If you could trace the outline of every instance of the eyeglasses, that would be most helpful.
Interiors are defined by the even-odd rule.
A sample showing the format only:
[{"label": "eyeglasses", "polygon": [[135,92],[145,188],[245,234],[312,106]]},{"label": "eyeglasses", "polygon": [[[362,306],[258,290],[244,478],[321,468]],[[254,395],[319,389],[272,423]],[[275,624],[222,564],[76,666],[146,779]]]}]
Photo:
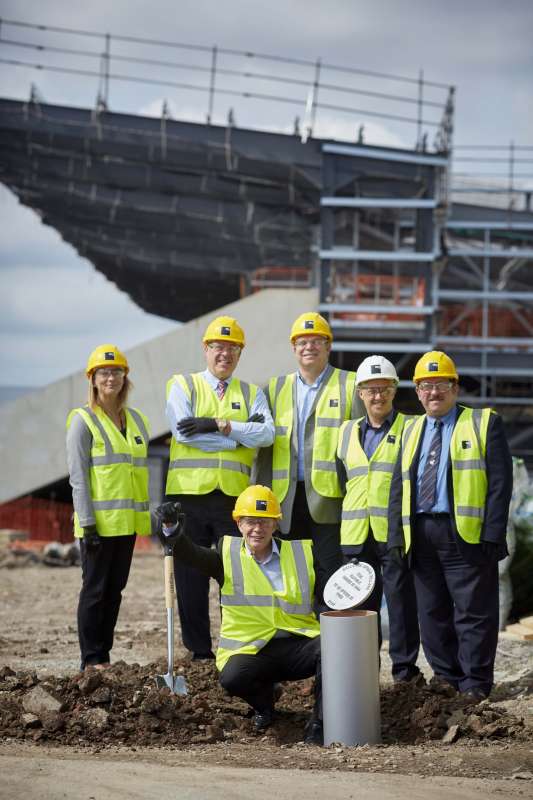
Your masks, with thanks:
[{"label": "eyeglasses", "polygon": [[437,382],[433,383],[428,381],[421,381],[417,386],[417,390],[421,392],[426,394],[430,393],[434,390],[441,393],[445,393],[451,390],[454,384],[452,381],[447,381]]},{"label": "eyeglasses", "polygon": [[230,343],[216,342],[208,342],[207,344],[208,348],[212,350],[216,353],[221,353],[226,351],[234,355],[240,352],[241,348],[239,345]]},{"label": "eyeglasses", "polygon": [[119,378],[120,377],[124,377],[125,373],[125,370],[121,368],[98,368],[95,372],[96,375],[103,378],[115,377]]},{"label": "eyeglasses", "polygon": [[303,349],[307,346],[321,347],[327,343],[329,339],[322,337],[314,337],[306,336],[294,340],[294,346],[298,349]]},{"label": "eyeglasses", "polygon": [[245,516],[240,518],[240,522],[246,526],[244,527],[253,527],[258,526],[262,528],[267,528],[274,519],[270,517],[249,517]]},{"label": "eyeglasses", "polygon": [[372,397],[382,396],[385,397],[389,396],[395,391],[395,387],[361,387],[360,390],[365,396]]}]

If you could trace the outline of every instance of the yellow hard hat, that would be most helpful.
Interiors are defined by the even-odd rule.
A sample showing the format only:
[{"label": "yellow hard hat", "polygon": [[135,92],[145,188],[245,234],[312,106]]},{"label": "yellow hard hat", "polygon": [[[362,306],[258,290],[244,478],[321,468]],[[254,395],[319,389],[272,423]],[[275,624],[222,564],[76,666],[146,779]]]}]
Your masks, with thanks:
[{"label": "yellow hard hat", "polygon": [[415,383],[421,380],[436,377],[460,380],[454,362],[448,355],[441,351],[431,351],[424,354],[418,361],[415,367],[413,378]]},{"label": "yellow hard hat", "polygon": [[127,360],[124,354],[113,344],[102,344],[93,350],[88,359],[86,370],[87,378],[98,368],[103,367],[119,367],[125,370],[126,374],[130,371]]},{"label": "yellow hard hat", "polygon": [[232,515],[235,520],[245,516],[281,519],[282,515],[279,502],[270,488],[262,485],[251,485],[244,490],[238,497]]},{"label": "yellow hard hat", "polygon": [[318,335],[326,337],[332,343],[333,338],[330,326],[325,318],[316,312],[306,312],[298,317],[293,324],[290,335],[291,344],[297,337],[308,335]]},{"label": "yellow hard hat", "polygon": [[242,349],[245,345],[245,336],[243,330],[234,318],[227,316],[219,316],[209,323],[203,337],[203,342],[207,343],[211,341],[228,341],[240,345]]}]

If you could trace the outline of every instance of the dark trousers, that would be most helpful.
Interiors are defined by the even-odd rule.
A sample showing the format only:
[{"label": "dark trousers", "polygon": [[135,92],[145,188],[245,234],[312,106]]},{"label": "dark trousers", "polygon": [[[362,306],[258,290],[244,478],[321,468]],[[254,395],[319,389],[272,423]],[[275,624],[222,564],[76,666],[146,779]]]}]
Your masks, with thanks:
[{"label": "dark trousers", "polygon": [[274,638],[255,655],[239,654],[230,657],[220,673],[220,683],[231,695],[239,697],[260,713],[274,706],[273,689],[275,683],[283,681],[299,680],[316,675],[315,688],[315,715],[322,719],[320,637],[310,638],[295,635],[284,638]]},{"label": "dark trousers", "polygon": [[[212,648],[209,613],[209,577],[195,569],[184,565],[175,556],[174,568],[178,610],[180,621],[183,645],[190,651],[203,654],[208,653]],[[227,495],[218,490],[204,495],[181,495],[168,498],[179,501],[186,516],[186,534],[195,544],[209,548],[217,545],[219,538],[225,535],[241,536],[236,524],[231,517],[235,502],[235,498]]]},{"label": "dark trousers", "polygon": [[[318,523],[313,520],[310,514],[307,502],[304,482],[298,482],[292,512],[289,534],[283,534],[282,538],[290,540],[309,539],[313,540],[313,553],[315,561],[320,567],[322,571],[322,578],[324,583],[344,562],[340,544],[340,523]],[[316,592],[318,608],[324,610],[320,589]]]},{"label": "dark trousers", "polygon": [[412,559],[423,648],[429,663],[435,673],[463,692],[475,686],[488,693],[493,685],[493,672],[498,634],[498,568],[496,558],[483,558],[480,549],[475,547],[476,564],[466,559],[452,529],[449,516],[418,515],[415,521]]},{"label": "dark trousers", "polygon": [[370,564],[376,573],[376,582],[370,597],[358,607],[363,610],[372,610],[378,612],[378,631],[380,648],[382,640],[380,613],[383,591],[386,597],[389,619],[389,653],[392,663],[392,675],[394,680],[409,680],[416,676],[420,671],[416,665],[420,643],[420,638],[415,589],[413,576],[406,559],[400,564],[389,556],[386,543],[376,541],[371,532],[364,544],[350,550],[355,552],[357,558]]},{"label": "dark trousers", "polygon": [[120,608],[123,590],[127,584],[136,538],[135,534],[124,536],[101,537],[99,548],[87,548],[82,538],[80,543],[82,576],[82,586],[79,597],[77,616],[82,669],[87,665],[102,663],[109,663],[115,628]]}]

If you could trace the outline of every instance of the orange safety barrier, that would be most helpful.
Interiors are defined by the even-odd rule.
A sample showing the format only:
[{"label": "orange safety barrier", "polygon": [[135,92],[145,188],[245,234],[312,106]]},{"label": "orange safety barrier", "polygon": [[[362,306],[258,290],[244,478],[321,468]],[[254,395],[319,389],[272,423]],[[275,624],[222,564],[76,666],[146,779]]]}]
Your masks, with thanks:
[{"label": "orange safety barrier", "polygon": [[[464,304],[446,304],[440,308],[439,334],[453,336],[466,336],[481,337],[483,333],[483,310],[479,305],[468,310]],[[488,336],[509,338],[516,337],[530,337],[530,328],[533,324],[533,312],[524,309],[520,310],[521,319],[514,315],[511,310],[500,307],[489,307],[488,312]]]},{"label": "orange safety barrier", "polygon": [[418,322],[421,314],[416,314],[416,308],[424,305],[425,297],[425,279],[418,277],[391,275],[365,274],[354,276],[343,274],[337,274],[333,281],[331,294],[332,302],[344,302],[348,304],[383,305],[413,307],[413,314],[395,314],[391,307],[391,312],[374,313],[370,312],[335,312],[330,315],[332,319],[339,319],[359,321],[406,322]]},{"label": "orange safety barrier", "polygon": [[[270,266],[258,268],[251,273],[249,283],[252,293],[253,293],[265,288],[309,288],[311,284],[311,273],[309,267],[305,266],[301,267]],[[241,283],[241,296],[246,295],[246,282]]]}]

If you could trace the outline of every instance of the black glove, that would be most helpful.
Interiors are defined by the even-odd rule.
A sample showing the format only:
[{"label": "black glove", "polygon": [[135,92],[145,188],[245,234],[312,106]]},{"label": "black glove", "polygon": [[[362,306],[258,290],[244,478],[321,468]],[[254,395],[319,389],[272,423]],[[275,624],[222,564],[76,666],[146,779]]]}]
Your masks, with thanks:
[{"label": "black glove", "polygon": [[265,419],[264,415],[259,413],[255,413],[248,418],[247,421],[248,422],[264,423]]},{"label": "black glove", "polygon": [[98,533],[95,525],[83,527],[83,537],[85,544],[88,549],[96,549],[100,547],[101,543],[101,538]]},{"label": "black glove", "polygon": [[188,417],[181,420],[177,423],[177,428],[180,434],[189,437],[195,434],[213,432],[217,432],[218,430],[216,419],[204,417]]},{"label": "black glove", "polygon": [[168,526],[177,525],[179,517],[184,515],[180,514],[181,510],[181,506],[179,502],[167,501],[158,506],[154,512],[160,522]]},{"label": "black glove", "polygon": [[404,547],[400,546],[396,546],[388,549],[387,552],[390,558],[391,562],[399,566],[403,566],[405,558],[405,551]]}]

